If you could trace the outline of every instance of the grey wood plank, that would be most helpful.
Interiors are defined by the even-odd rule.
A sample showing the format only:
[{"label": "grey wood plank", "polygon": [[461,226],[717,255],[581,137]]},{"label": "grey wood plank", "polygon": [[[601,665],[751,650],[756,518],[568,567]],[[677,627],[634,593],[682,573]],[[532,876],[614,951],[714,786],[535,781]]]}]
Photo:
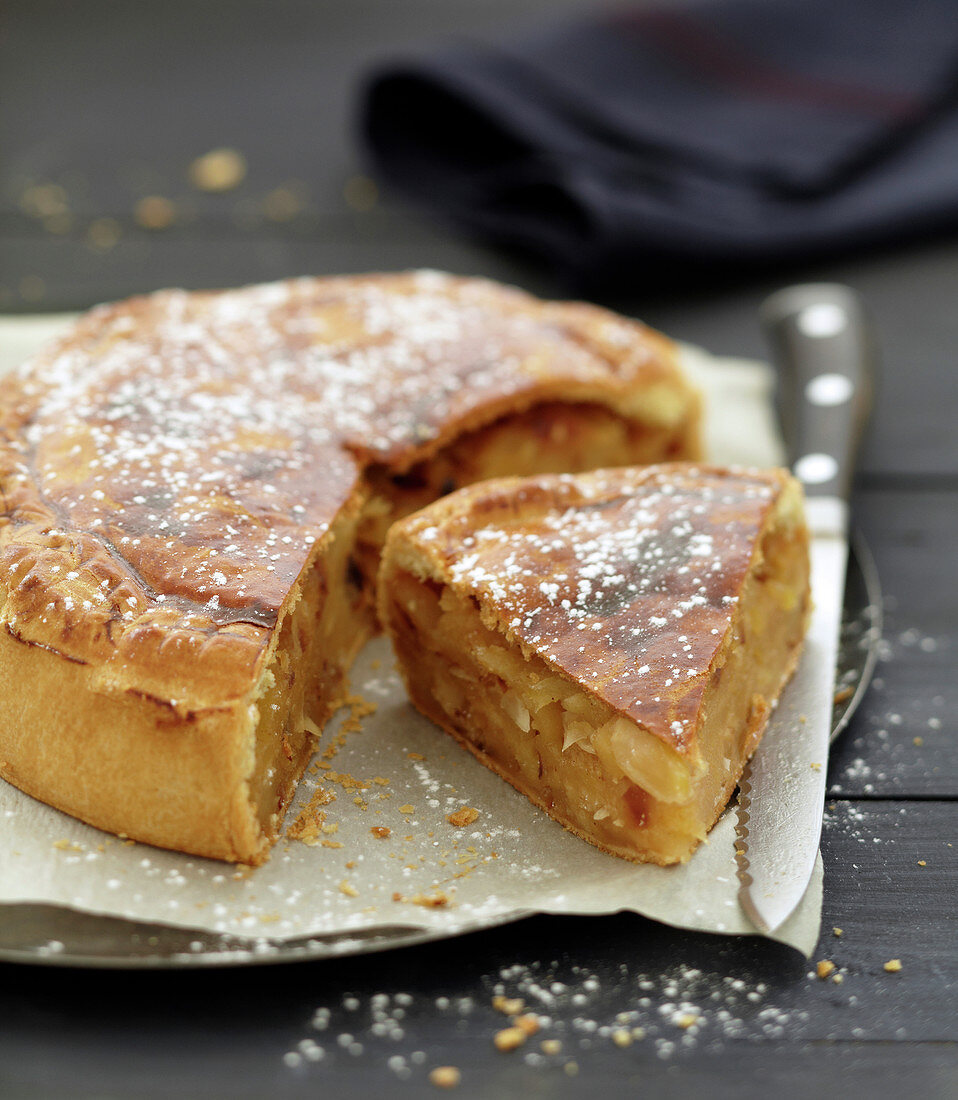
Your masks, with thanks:
[{"label": "grey wood plank", "polygon": [[[260,196],[289,177],[307,181],[321,210],[340,208],[342,181],[357,162],[352,135],[358,82],[369,66],[453,34],[492,35],[545,11],[552,19],[576,5],[575,0],[482,0],[467,2],[355,0],[345,4],[236,0],[230,3],[175,0],[148,6],[105,0],[91,0],[80,7],[51,0],[7,0],[0,15],[0,149],[0,204],[14,210],[26,180],[61,182],[70,193],[72,208],[79,214],[128,214],[137,196],[155,191],[177,200],[189,196],[198,209],[216,217],[235,198]],[[238,147],[249,161],[249,175],[242,188],[226,197],[199,194],[188,186],[186,172],[193,157],[223,145]]]},{"label": "grey wood plank", "polygon": [[958,796],[958,754],[956,750],[958,687],[955,669],[958,646],[958,590],[953,581],[955,547],[958,543],[958,493],[873,491],[860,492],[855,499],[856,517],[875,556],[887,599],[885,641],[873,686],[844,737],[833,746],[829,780],[829,791],[847,796],[864,795],[909,797]]}]

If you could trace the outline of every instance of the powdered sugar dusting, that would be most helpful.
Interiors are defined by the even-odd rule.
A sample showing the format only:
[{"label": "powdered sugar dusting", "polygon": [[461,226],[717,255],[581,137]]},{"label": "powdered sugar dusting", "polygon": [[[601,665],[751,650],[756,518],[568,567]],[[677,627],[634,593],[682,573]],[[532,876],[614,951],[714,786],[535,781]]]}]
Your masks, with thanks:
[{"label": "powdered sugar dusting", "polygon": [[409,275],[323,280],[301,279],[214,294],[168,291],[90,312],[66,339],[19,371],[0,409],[8,437],[0,461],[7,519],[6,556],[26,553],[45,572],[53,607],[76,595],[65,574],[54,575],[52,564],[93,561],[91,586],[105,587],[83,607],[122,627],[164,607],[215,625],[241,620],[269,626],[314,546],[354,491],[364,463],[403,461],[489,401],[504,402],[546,381],[568,388],[630,381],[656,358],[632,325],[637,345],[616,364],[586,341],[570,339],[557,308],[490,283],[425,272]]},{"label": "powdered sugar dusting", "polygon": [[781,485],[776,475],[750,471],[722,472],[691,467],[684,470],[602,471],[593,474],[544,478],[525,484],[511,500],[508,487],[473,499],[460,527],[451,520],[445,552],[454,586],[490,599],[513,636],[549,662],[567,671],[614,705],[680,744],[687,740],[712,657],[729,628],[738,594],[765,518]]}]

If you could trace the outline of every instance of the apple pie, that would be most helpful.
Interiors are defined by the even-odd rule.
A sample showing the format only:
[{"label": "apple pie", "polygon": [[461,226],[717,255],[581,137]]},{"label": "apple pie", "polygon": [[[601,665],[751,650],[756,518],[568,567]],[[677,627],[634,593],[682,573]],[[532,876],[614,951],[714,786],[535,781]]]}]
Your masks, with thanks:
[{"label": "apple pie", "polygon": [[346,671],[359,648],[376,631],[375,576],[386,531],[395,520],[461,485],[492,476],[698,457],[699,399],[678,370],[673,344],[643,326],[589,305],[545,302],[487,281],[420,272],[291,281],[224,292],[168,291],[94,309],[52,348],[5,381],[0,396],[0,775],[30,794],[99,827],[171,849],[255,864],[265,859],[324,722],[343,700]]},{"label": "apple pie", "polygon": [[797,661],[810,611],[808,541],[800,486],[787,472],[721,469],[680,463],[567,475],[501,479],[462,489],[391,527],[380,577],[380,615],[393,643],[411,700],[416,707],[565,827],[608,852],[634,860],[668,864],[687,860],[723,810]]}]

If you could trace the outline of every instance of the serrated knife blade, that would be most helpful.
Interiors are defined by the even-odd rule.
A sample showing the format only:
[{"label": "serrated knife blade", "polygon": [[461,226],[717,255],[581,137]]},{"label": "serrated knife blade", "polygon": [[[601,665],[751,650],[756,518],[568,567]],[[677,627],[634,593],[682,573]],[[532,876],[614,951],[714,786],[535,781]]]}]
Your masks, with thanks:
[{"label": "serrated knife blade", "polygon": [[737,809],[736,850],[740,903],[755,928],[768,934],[780,927],[800,903],[812,874],[820,841],[848,547],[847,501],[855,457],[871,401],[874,349],[871,327],[861,299],[848,287],[816,284],[786,288],[765,301],[761,313],[779,371],[779,397],[784,431],[795,474],[804,485],[809,526],[813,611],[799,665],[781,697],[764,736],[742,778]]}]

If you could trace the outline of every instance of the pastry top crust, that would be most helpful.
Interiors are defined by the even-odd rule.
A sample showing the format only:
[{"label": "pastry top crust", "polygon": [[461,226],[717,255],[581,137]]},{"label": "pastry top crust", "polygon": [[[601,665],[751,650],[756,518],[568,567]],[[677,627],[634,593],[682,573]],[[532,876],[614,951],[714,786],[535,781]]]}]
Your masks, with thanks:
[{"label": "pastry top crust", "polygon": [[0,625],[19,640],[92,665],[104,690],[135,690],[181,712],[221,705],[246,693],[297,578],[344,508],[360,508],[362,470],[375,463],[400,473],[459,433],[542,400],[594,401],[665,427],[688,417],[698,401],[676,368],[672,343],[642,326],[589,305],[545,302],[490,282],[418,271],[404,274],[296,280],[223,292],[168,291],[94,309],[70,333],[7,380],[0,393]]},{"label": "pastry top crust", "polygon": [[701,701],[763,532],[770,521],[803,528],[801,487],[785,470],[726,469],[677,463],[650,467],[600,470],[584,474],[500,479],[465,488],[396,524],[390,532],[386,558],[422,577],[429,577],[480,601],[480,610],[504,633],[684,755],[693,755]]}]

